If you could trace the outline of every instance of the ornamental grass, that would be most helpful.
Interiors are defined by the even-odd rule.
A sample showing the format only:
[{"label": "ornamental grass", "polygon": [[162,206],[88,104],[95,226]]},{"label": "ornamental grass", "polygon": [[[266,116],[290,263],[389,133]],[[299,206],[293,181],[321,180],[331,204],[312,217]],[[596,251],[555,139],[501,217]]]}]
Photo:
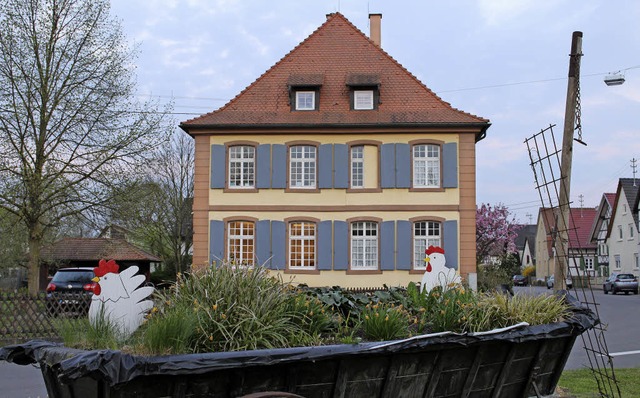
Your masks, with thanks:
[{"label": "ornamental grass", "polygon": [[[157,291],[154,297],[155,305],[144,323],[128,341],[117,341],[118,347],[137,354],[154,355],[263,349],[401,339],[421,334],[449,331],[460,333],[486,331],[525,322],[535,325],[562,321],[569,316],[568,306],[562,297],[551,295],[517,295],[513,297],[498,293],[478,293],[458,284],[435,288],[428,292],[421,292],[418,286],[411,282],[407,288],[391,288],[369,293],[354,293],[340,287],[311,288],[307,286],[287,283],[264,267],[246,267],[226,263],[198,272],[178,276],[176,281],[170,288]],[[66,326],[65,345],[91,349],[91,338],[79,338],[84,332],[93,337],[97,331],[87,331],[88,322],[80,318],[72,327]],[[112,339],[107,348],[114,348]]]}]

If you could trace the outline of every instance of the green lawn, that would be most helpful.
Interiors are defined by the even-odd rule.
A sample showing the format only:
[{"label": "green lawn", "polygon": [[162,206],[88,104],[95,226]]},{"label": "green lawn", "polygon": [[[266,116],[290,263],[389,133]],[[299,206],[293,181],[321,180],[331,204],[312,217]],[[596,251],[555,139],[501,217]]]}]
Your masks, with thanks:
[{"label": "green lawn", "polygon": [[[597,384],[590,369],[582,369],[578,370],[567,370],[563,372],[558,384],[561,390],[567,394],[562,396],[581,398],[588,398],[599,397]],[[633,397],[640,397],[640,368],[628,368],[626,369],[614,369],[615,378],[617,379],[622,398]]]}]

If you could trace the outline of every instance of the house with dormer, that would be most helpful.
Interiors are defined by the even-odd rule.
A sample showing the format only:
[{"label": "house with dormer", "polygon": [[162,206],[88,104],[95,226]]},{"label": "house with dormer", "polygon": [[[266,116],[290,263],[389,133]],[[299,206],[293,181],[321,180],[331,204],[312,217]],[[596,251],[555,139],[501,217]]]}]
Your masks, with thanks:
[{"label": "house with dormer", "polygon": [[465,278],[475,271],[476,143],[484,138],[490,124],[487,119],[456,109],[438,96],[381,48],[381,14],[370,15],[371,38],[364,34],[340,13],[332,13],[320,27],[222,108],[181,123],[180,127],[195,140],[195,188],[193,207],[193,268],[200,268],[222,260],[251,265],[264,265],[287,278],[313,286],[339,285],[349,287],[405,286],[412,281],[418,282],[425,271],[425,249],[432,245],[444,248],[447,266],[455,269]]},{"label": "house with dormer", "polygon": [[608,226],[607,238],[607,242],[609,253],[609,269],[610,273],[632,273],[637,275],[640,270],[639,248],[640,240],[638,236],[639,210],[639,205],[640,181],[633,178],[620,178],[618,183],[615,201],[612,207],[611,219]]}]

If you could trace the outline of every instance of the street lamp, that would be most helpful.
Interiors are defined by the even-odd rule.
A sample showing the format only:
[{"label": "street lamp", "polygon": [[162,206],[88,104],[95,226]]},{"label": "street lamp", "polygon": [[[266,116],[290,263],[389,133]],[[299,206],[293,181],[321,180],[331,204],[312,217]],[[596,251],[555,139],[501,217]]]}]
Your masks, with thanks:
[{"label": "street lamp", "polygon": [[614,86],[621,85],[625,82],[625,78],[623,72],[620,71],[616,72],[610,73],[605,76],[604,81],[607,86]]}]

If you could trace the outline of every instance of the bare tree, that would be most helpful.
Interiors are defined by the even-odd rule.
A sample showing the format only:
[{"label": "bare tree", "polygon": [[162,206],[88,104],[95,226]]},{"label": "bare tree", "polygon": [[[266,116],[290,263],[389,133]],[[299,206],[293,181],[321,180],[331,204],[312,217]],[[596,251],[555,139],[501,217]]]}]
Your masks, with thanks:
[{"label": "bare tree", "polygon": [[40,248],[46,231],[68,217],[107,203],[113,190],[107,188],[119,184],[145,160],[149,152],[162,141],[166,113],[160,111],[156,104],[139,102],[135,97],[136,84],[133,63],[136,53],[126,42],[119,22],[109,15],[110,6],[108,0],[3,0],[0,4],[0,125],[0,206],[18,217],[28,230],[29,266],[29,292],[37,293],[40,283]]},{"label": "bare tree", "polygon": [[187,270],[191,262],[192,234],[192,202],[194,182],[193,177],[194,155],[194,141],[181,131],[176,131],[170,140],[170,144],[157,150],[154,159],[147,164],[147,179],[143,181],[133,181],[127,186],[121,188],[112,210],[111,221],[123,226],[132,232],[136,241],[143,244],[147,249],[162,257],[171,272],[183,272]]}]

